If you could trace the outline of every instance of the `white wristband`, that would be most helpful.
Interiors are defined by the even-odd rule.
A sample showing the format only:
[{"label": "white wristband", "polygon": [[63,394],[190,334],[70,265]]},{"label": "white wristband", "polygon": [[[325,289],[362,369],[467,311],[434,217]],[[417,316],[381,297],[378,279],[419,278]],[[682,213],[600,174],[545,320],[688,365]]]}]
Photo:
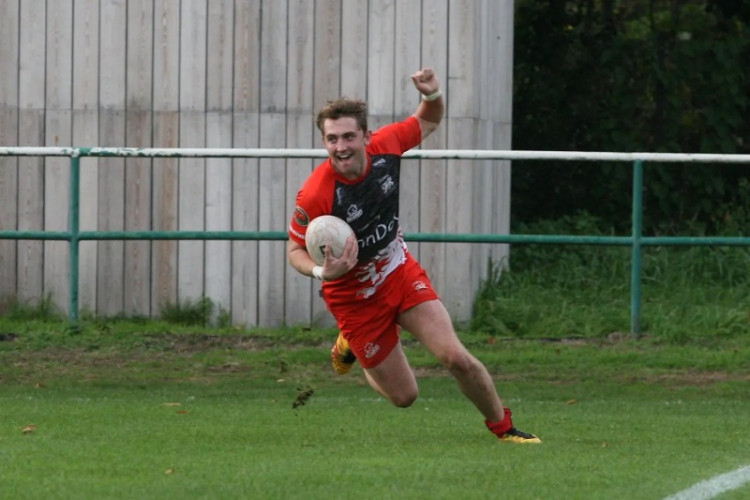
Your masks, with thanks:
[{"label": "white wristband", "polygon": [[318,265],[314,265],[311,271],[313,278],[323,281],[324,281],[323,276],[323,267]]},{"label": "white wristband", "polygon": [[429,102],[433,101],[442,96],[442,90],[438,90],[433,93],[428,95],[422,95],[422,99]]}]

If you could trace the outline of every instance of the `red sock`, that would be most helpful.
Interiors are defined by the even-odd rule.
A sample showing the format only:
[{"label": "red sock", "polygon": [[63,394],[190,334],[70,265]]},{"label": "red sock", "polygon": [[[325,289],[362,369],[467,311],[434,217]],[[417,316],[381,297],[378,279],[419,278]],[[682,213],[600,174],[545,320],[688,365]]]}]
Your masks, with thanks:
[{"label": "red sock", "polygon": [[485,424],[489,430],[499,437],[509,431],[513,426],[511,418],[512,414],[511,410],[504,406],[504,416],[502,420],[497,422],[490,422],[489,420],[485,420]]}]

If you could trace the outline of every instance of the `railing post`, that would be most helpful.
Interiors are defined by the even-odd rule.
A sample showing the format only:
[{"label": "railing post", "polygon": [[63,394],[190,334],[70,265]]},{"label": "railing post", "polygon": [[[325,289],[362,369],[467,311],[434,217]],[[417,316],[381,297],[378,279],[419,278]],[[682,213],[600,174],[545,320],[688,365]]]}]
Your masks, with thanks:
[{"label": "railing post", "polygon": [[631,278],[631,336],[635,338],[639,338],[641,331],[641,285],[642,263],[642,243],[643,209],[642,205],[643,197],[643,167],[642,160],[635,160],[633,166],[632,209]]},{"label": "railing post", "polygon": [[75,325],[78,320],[79,284],[79,269],[80,201],[80,158],[78,149],[74,149],[71,155],[70,170],[70,224],[69,252],[70,256],[69,301],[69,321]]}]

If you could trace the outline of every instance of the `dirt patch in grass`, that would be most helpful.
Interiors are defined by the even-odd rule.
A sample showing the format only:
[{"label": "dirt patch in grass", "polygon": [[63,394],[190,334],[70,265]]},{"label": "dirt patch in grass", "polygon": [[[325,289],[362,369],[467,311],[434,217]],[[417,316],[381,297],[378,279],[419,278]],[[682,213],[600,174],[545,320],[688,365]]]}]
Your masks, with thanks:
[{"label": "dirt patch in grass", "polygon": [[716,371],[704,372],[698,372],[684,371],[686,372],[663,373],[649,377],[644,380],[639,378],[638,381],[642,381],[664,385],[684,385],[700,387],[704,387],[718,383],[727,382],[750,382],[750,374],[744,373],[732,373]]},{"label": "dirt patch in grass", "polygon": [[141,336],[143,346],[147,348],[187,354],[209,351],[219,349],[235,349],[255,352],[272,348],[278,347],[279,343],[270,339],[245,335],[236,335],[228,334],[224,335],[196,333],[192,334],[166,333],[148,333]]},{"label": "dirt patch in grass", "polygon": [[[33,348],[26,344],[23,334],[0,334],[0,381],[26,383],[63,377],[83,380],[102,379],[131,380],[213,380],[221,376],[265,377],[305,371],[317,376],[329,376],[328,365],[330,342],[313,336],[308,340],[265,337],[243,334],[165,333],[135,333],[116,339],[104,334],[97,338],[68,341],[65,346],[52,346],[52,340]],[[724,382],[750,382],[750,373],[744,371],[696,370],[688,366],[652,369],[635,363],[616,366],[590,359],[582,352],[579,359],[569,359],[558,367],[551,361],[508,368],[502,361],[497,364],[492,376],[499,381],[514,381],[533,380],[554,383],[563,383],[592,380],[600,377],[611,382],[632,383],[650,383],[668,386],[688,386],[705,387]],[[533,349],[553,349],[560,345],[584,347],[594,345],[601,349],[616,348],[627,342],[625,336],[605,339],[588,339],[577,337],[562,339],[516,339],[516,343],[533,344]],[[418,377],[447,377],[450,373],[431,359],[426,361],[423,355],[421,365],[413,360],[414,371]],[[285,354],[302,348],[319,350],[320,354],[307,356],[308,361],[287,363],[283,358]],[[415,340],[407,337],[403,342],[410,349],[422,349]],[[512,339],[497,339],[508,345],[508,356],[513,356]]]}]

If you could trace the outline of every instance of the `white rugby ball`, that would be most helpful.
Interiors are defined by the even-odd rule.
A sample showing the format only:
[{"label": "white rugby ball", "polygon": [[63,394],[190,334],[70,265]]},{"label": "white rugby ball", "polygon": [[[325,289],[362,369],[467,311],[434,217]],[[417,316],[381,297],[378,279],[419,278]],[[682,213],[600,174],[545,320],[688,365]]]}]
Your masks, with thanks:
[{"label": "white rugby ball", "polygon": [[323,265],[325,258],[325,249],[326,245],[330,245],[331,250],[333,257],[339,257],[342,255],[348,236],[354,233],[351,227],[343,220],[337,217],[329,215],[325,215],[314,218],[307,227],[305,238],[305,242],[308,252],[317,265]]}]

